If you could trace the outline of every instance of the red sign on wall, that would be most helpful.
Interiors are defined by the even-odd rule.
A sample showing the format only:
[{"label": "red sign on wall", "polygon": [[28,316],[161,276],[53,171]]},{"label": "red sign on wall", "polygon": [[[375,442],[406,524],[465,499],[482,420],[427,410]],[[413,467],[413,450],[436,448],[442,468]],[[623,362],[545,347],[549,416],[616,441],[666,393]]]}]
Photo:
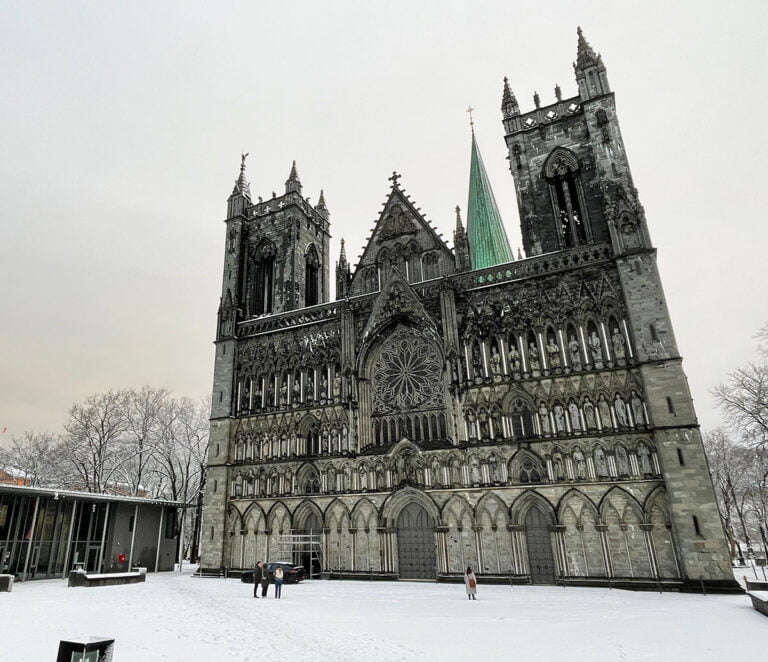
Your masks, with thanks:
[{"label": "red sign on wall", "polygon": [[124,563],[126,560],[126,555],[123,553],[119,554],[118,555],[118,563]]}]

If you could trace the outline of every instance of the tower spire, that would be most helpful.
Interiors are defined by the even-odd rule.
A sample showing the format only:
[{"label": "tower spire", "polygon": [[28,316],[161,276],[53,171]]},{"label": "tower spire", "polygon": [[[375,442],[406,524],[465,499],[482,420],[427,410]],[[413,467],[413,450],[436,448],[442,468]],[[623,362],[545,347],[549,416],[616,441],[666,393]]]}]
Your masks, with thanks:
[{"label": "tower spire", "polygon": [[478,147],[475,135],[473,130],[472,136],[468,210],[467,219],[467,231],[472,269],[478,269],[511,262],[514,258]]},{"label": "tower spire", "polygon": [[301,194],[302,189],[302,185],[298,175],[296,165],[295,159],[292,163],[291,171],[290,172],[289,177],[285,184],[286,189],[286,193],[292,192],[296,192]]}]

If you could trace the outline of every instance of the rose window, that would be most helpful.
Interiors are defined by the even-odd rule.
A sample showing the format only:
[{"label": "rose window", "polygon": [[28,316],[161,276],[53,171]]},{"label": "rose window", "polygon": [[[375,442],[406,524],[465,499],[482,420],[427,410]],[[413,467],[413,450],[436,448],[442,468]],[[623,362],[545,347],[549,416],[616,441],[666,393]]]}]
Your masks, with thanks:
[{"label": "rose window", "polygon": [[442,361],[432,344],[419,337],[412,331],[402,331],[394,334],[386,341],[374,363],[373,376],[374,395],[377,410],[406,410],[424,406],[439,406],[442,402]]}]

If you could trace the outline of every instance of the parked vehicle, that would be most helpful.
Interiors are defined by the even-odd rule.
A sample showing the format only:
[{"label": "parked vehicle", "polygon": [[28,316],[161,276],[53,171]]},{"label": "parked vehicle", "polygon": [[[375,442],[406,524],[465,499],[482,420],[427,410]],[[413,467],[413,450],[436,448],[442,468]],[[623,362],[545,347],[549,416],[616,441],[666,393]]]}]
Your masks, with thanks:
[{"label": "parked vehicle", "polygon": [[[277,566],[282,566],[284,574],[283,581],[287,584],[298,583],[306,578],[306,569],[302,566],[295,566],[288,562],[273,562],[266,564],[266,568],[269,575],[270,583],[274,583],[274,572]],[[241,582],[252,584],[254,580],[254,570],[244,570],[241,575]]]}]

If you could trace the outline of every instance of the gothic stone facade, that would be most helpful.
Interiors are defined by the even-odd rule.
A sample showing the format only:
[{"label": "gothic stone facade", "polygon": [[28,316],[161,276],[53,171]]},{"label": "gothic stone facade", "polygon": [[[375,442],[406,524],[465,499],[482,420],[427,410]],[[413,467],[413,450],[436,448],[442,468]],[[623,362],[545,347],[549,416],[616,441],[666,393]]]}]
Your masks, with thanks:
[{"label": "gothic stone facade", "polygon": [[305,199],[294,167],[283,195],[252,202],[243,167],[228,207],[222,298],[218,317],[209,464],[202,535],[204,568],[251,568],[257,560],[279,560],[281,535],[314,531],[322,542],[322,569],[333,574],[446,579],[459,576],[468,565],[488,580],[684,586],[688,581],[731,588],[733,578],[694,410],[668,312],[644,213],[633,185],[604,65],[580,35],[576,73],[579,95],[548,105],[523,114],[505,81],[502,110],[511,171],[516,183],[526,258],[482,270],[467,269],[466,238],[459,224],[455,251],[448,247],[393,177],[390,193],[359,263],[352,272],[343,255],[336,269],[337,299],[328,303],[328,213],[323,199],[314,207]]}]

